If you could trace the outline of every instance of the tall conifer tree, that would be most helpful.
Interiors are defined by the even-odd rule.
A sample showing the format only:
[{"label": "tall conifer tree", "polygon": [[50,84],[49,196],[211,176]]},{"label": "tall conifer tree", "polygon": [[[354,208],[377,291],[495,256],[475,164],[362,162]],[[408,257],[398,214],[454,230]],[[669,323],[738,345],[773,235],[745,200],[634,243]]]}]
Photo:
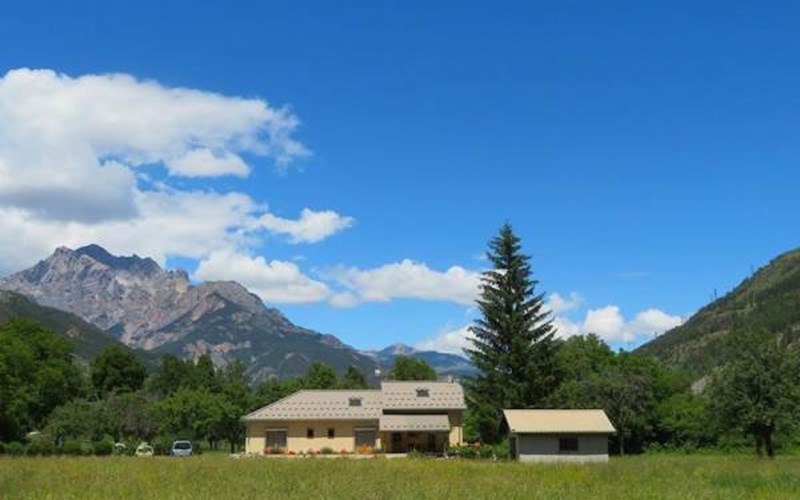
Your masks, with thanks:
[{"label": "tall conifer tree", "polygon": [[554,330],[549,312],[544,305],[544,295],[535,290],[538,281],[533,279],[529,256],[522,254],[520,240],[507,222],[490,244],[486,255],[494,268],[483,272],[478,307],[482,315],[470,329],[472,333],[471,347],[465,350],[480,373],[468,383],[470,401],[478,432],[484,441],[495,442],[502,438],[501,426],[502,408],[524,408],[540,405],[555,387]]}]

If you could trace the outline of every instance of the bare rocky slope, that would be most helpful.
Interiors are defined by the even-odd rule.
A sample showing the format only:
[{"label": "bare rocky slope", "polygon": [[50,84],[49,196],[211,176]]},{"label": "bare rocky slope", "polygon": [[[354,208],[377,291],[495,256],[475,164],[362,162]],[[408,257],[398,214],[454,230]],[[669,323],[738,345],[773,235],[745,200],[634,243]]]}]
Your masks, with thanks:
[{"label": "bare rocky slope", "polygon": [[0,288],[25,295],[42,305],[73,313],[108,333],[130,347],[143,349],[154,354],[170,353],[186,358],[196,358],[207,352],[218,365],[237,359],[244,362],[252,379],[256,380],[271,376],[283,377],[301,375],[312,361],[324,361],[341,372],[352,364],[370,375],[376,366],[375,360],[358,352],[331,335],[326,335],[294,325],[276,309],[266,307],[258,297],[236,282],[220,281],[193,285],[184,271],[165,271],[152,259],[135,256],[125,257],[113,256],[97,244],[73,250],[62,247],[33,267],[0,279]]}]

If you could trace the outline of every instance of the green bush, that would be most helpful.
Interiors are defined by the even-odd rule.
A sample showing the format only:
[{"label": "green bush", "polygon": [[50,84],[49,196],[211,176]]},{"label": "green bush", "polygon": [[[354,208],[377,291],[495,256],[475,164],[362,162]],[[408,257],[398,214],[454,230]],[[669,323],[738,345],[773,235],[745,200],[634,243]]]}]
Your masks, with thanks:
[{"label": "green bush", "polygon": [[6,445],[6,454],[13,456],[19,456],[24,455],[26,451],[26,447],[23,443],[17,442],[11,442]]},{"label": "green bush", "polygon": [[30,439],[30,441],[27,447],[26,454],[32,456],[47,456],[52,455],[55,451],[55,447],[53,442],[49,436],[45,435],[36,435]]},{"label": "green bush", "polygon": [[4,444],[6,443],[0,442],[0,455],[1,455],[5,454],[6,450],[5,449],[6,445]]},{"label": "green bush", "polygon": [[425,458],[425,454],[416,449],[412,449],[407,453],[407,457],[413,459],[420,459]]},{"label": "green bush", "polygon": [[67,455],[77,456],[84,454],[84,447],[81,441],[70,439],[64,442],[61,448],[61,452]]},{"label": "green bush", "polygon": [[334,451],[332,448],[328,447],[324,447],[322,448],[321,448],[319,453],[325,455],[329,455],[334,453]]},{"label": "green bush", "polygon": [[170,455],[173,439],[167,436],[158,436],[150,443],[153,447],[155,455],[161,455],[163,456]]},{"label": "green bush", "polygon": [[104,456],[111,455],[114,451],[114,440],[108,436],[106,436],[99,441],[98,441],[93,444],[93,454],[100,456]]}]

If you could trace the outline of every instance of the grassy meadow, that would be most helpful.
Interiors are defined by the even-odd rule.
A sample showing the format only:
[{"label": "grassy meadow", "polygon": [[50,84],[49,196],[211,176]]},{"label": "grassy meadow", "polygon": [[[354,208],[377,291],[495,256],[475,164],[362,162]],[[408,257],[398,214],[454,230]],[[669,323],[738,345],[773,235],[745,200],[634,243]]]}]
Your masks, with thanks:
[{"label": "grassy meadow", "polygon": [[423,459],[233,459],[218,454],[190,458],[80,457],[0,458],[0,498],[189,498],[197,500],[209,498],[357,498],[361,499],[526,498],[800,498],[800,457],[781,457],[773,461],[742,456],[648,456],[613,458],[609,464],[577,466]]}]

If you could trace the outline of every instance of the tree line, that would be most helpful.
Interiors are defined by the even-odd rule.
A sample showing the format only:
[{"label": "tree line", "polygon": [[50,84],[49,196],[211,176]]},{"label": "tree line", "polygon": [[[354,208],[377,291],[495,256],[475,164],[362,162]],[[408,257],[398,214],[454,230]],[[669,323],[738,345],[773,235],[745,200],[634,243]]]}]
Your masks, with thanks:
[{"label": "tree line", "polygon": [[[128,442],[130,450],[140,441],[153,442],[159,450],[166,451],[174,439],[188,439],[204,443],[207,449],[215,449],[225,442],[233,453],[244,441],[244,428],[240,420],[247,413],[303,389],[365,389],[370,387],[366,376],[352,365],[340,377],[331,366],[320,362],[311,363],[304,377],[284,379],[270,379],[251,385],[245,376],[245,366],[239,360],[217,368],[209,355],[204,355],[195,360],[185,360],[165,354],[152,372],[130,349],[117,345],[106,348],[86,367],[77,362],[69,342],[35,322],[17,319],[0,326],[0,443],[15,443],[7,449],[20,449],[29,440],[31,452],[39,453],[68,452],[81,449],[109,451],[115,442]],[[435,379],[436,372],[423,361],[400,356],[388,375],[396,379],[414,380]]]},{"label": "tree line", "polygon": [[479,371],[478,376],[466,381],[468,402],[467,431],[470,438],[496,444],[506,438],[508,431],[502,419],[502,408],[600,408],[605,410],[618,432],[612,439],[612,447],[621,454],[661,448],[691,450],[704,447],[728,447],[744,445],[749,439],[758,454],[774,455],[778,443],[788,447],[797,442],[797,420],[794,416],[800,407],[800,360],[797,349],[790,347],[790,335],[774,337],[764,326],[750,325],[734,332],[726,343],[734,361],[719,368],[699,381],[693,381],[687,374],[663,365],[654,358],[630,352],[614,352],[595,335],[576,336],[565,340],[557,338],[551,314],[546,308],[543,294],[538,292],[529,257],[522,252],[521,240],[507,223],[489,243],[487,258],[493,267],[483,273],[477,305],[481,315],[471,328],[470,347],[465,351]]},{"label": "tree line", "polygon": [[[773,456],[777,450],[799,444],[796,414],[800,407],[800,357],[790,334],[777,336],[752,324],[736,330],[727,341],[733,360],[699,381],[647,355],[613,350],[594,334],[559,339],[530,263],[510,225],[506,225],[490,243],[487,255],[492,267],[483,274],[478,305],[480,316],[471,329],[471,345],[466,351],[479,374],[463,380],[466,391],[465,435],[468,440],[496,444],[504,442],[508,432],[502,418],[502,408],[602,408],[618,430],[611,442],[612,450],[622,454],[657,449],[737,448],[750,445],[758,453]],[[244,428],[239,418],[253,410],[303,389],[360,389],[370,387],[370,380],[354,366],[340,376],[326,363],[313,362],[303,377],[248,383],[243,363],[237,361],[218,368],[207,354],[193,361],[165,355],[151,372],[132,351],[122,346],[109,347],[87,366],[78,363],[69,342],[32,321],[14,320],[0,326],[0,443],[20,443],[28,439],[41,452],[80,448],[87,443],[101,443],[148,440],[163,448],[177,438],[196,440],[212,450],[227,442],[232,452],[243,442]],[[436,371],[422,360],[399,356],[387,377],[396,380],[436,380]]]}]

